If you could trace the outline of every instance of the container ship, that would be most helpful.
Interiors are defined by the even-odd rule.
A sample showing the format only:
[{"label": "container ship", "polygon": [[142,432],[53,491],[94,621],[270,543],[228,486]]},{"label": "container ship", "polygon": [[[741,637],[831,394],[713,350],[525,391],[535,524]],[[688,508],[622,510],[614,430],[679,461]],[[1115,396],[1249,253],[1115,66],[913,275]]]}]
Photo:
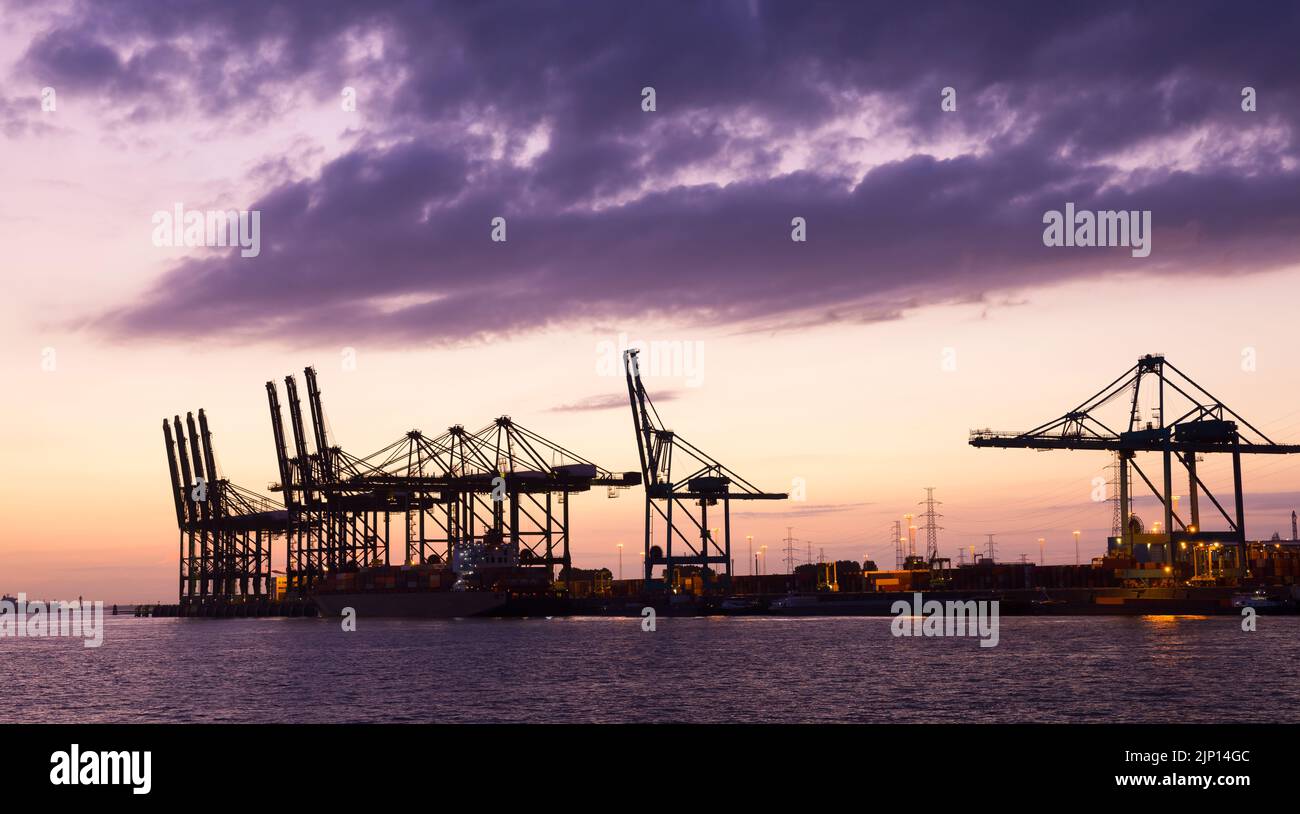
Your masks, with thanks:
[{"label": "container ship", "polygon": [[349,607],[361,618],[397,617],[402,618],[465,618],[492,614],[505,606],[510,596],[506,592],[473,588],[457,579],[451,571],[422,566],[370,567],[354,572],[335,573],[325,577],[311,596],[321,616],[333,617],[342,616]]},{"label": "container ship", "polygon": [[521,606],[530,607],[551,594],[553,587],[550,569],[521,567],[517,547],[498,543],[458,547],[450,567],[442,562],[403,566],[379,566],[329,573],[317,583],[309,595],[322,616],[340,616],[351,607],[359,617],[436,618],[458,618],[519,615]]}]

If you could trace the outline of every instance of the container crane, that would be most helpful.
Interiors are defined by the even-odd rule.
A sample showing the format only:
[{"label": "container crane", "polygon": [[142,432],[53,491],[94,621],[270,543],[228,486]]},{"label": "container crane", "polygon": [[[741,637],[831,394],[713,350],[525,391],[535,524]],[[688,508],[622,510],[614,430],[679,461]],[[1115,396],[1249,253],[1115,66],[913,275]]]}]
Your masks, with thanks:
[{"label": "container crane", "polygon": [[[646,392],[639,370],[637,348],[624,351],[624,366],[646,497],[644,524],[644,578],[649,584],[655,565],[663,565],[666,578],[671,579],[675,568],[686,565],[699,566],[703,571],[719,565],[729,579],[732,565],[730,509],[732,501],[783,500],[789,494],[763,492],[730,469],[664,426]],[[722,540],[716,539],[709,523],[709,506],[722,505]],[[662,546],[652,540],[652,519],[656,514],[664,523]],[[677,460],[676,474],[686,470],[686,475],[674,474],[674,456]]]},{"label": "container crane", "polygon": [[[1148,354],[1100,391],[1060,417],[1023,432],[972,430],[969,441],[972,446],[1045,450],[1078,449],[1113,452],[1118,456],[1120,505],[1122,514],[1120,545],[1130,553],[1139,534],[1147,545],[1163,546],[1164,561],[1171,566],[1186,559],[1186,547],[1224,541],[1237,545],[1238,567],[1245,576],[1247,567],[1242,465],[1242,454],[1292,454],[1300,451],[1300,445],[1276,443],[1159,354]],[[1197,474],[1197,456],[1205,454],[1230,454],[1233,477],[1232,513],[1228,511]],[[1164,519],[1161,534],[1144,534],[1133,519],[1130,470],[1138,475],[1160,503]],[[1177,513],[1173,492],[1175,461],[1185,469],[1189,494],[1189,516],[1186,520]],[[1227,530],[1208,531],[1201,526],[1200,495],[1207,497],[1227,525]],[[1158,486],[1137,463],[1138,453],[1159,453],[1162,472]],[[1112,403],[1123,404],[1127,413],[1120,422],[1103,420],[1101,409]],[[1155,401],[1150,420],[1143,421],[1140,398],[1144,393]]]}]

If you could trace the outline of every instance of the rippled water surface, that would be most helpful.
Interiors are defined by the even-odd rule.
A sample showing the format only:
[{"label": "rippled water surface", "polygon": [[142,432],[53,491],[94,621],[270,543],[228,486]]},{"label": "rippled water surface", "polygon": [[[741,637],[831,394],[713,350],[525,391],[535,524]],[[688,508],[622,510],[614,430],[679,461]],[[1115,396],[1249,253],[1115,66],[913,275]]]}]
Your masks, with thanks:
[{"label": "rippled water surface", "polygon": [[1256,632],[1245,632],[1233,617],[1002,618],[999,646],[981,649],[976,639],[895,639],[888,618],[803,618],[659,619],[656,632],[642,632],[639,619],[362,621],[357,632],[343,633],[337,620],[297,619],[203,620],[108,617],[103,647],[84,649],[78,639],[0,639],[6,670],[6,692],[0,695],[0,721],[541,722],[747,722],[1300,721],[1300,617],[1261,617]]}]

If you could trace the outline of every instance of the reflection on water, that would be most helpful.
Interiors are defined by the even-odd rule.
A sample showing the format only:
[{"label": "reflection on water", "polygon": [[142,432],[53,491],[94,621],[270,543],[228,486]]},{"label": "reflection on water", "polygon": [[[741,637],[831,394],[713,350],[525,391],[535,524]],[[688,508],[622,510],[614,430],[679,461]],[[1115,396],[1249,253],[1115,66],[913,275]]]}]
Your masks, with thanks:
[{"label": "reflection on water", "polygon": [[[1255,632],[1243,632],[1236,617],[1105,617],[1002,618],[999,646],[981,649],[977,638],[894,638],[887,618],[767,618],[659,619],[656,632],[642,632],[639,618],[427,621],[361,620],[356,633],[343,633],[336,621],[304,619],[199,620],[108,618],[104,646],[92,651],[71,640],[0,639],[9,679],[0,700],[0,721],[516,721],[585,722],[668,721],[861,722],[1168,721],[1174,708],[1179,721],[1300,721],[1300,617],[1260,617]],[[1221,702],[1222,679],[1246,662],[1271,691],[1242,696],[1228,709]]]},{"label": "reflection on water", "polygon": [[[1163,670],[1185,669],[1187,663],[1200,657],[1198,651],[1199,631],[1203,629],[1200,623],[1208,621],[1210,617],[1195,615],[1154,614],[1139,617],[1149,628],[1149,660]],[[1222,626],[1240,625],[1235,619],[1224,617],[1219,620]],[[1216,648],[1215,644],[1207,640],[1201,648]]]}]

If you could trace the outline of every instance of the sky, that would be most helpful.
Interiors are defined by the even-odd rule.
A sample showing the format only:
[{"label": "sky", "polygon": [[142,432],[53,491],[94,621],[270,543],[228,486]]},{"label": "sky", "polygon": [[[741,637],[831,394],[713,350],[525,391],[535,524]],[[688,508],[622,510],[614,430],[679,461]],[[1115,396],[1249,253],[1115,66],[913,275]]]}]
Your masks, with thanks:
[{"label": "sky", "polygon": [[[971,449],[971,428],[1025,429],[1064,414],[1148,353],[1161,353],[1276,441],[1300,440],[1293,310],[1300,284],[1300,70],[1300,10],[1275,3],[924,4],[721,2],[685,4],[537,3],[0,2],[0,371],[6,384],[0,422],[0,591],[125,602],[174,598],[177,537],[159,421],[205,407],[224,477],[259,492],[277,478],[263,383],[316,365],[335,439],[349,453],[368,454],[416,427],[429,434],[505,415],[616,472],[638,467],[623,381],[603,363],[610,349],[636,342],[685,342],[695,362],[645,379],[667,425],[763,489],[801,493],[804,499],[736,509],[737,572],[747,573],[746,536],[767,547],[767,571],[782,570],[781,538],[795,537],[800,557],[894,560],[892,525],[934,490],[941,505],[940,553],[954,558],[994,533],[999,559],[1038,559],[1041,536],[1047,563],[1075,562],[1074,529],[1085,559],[1104,550],[1112,507],[1093,498],[1104,454]],[[637,568],[642,496],[633,490],[574,498],[574,563],[586,567]],[[1044,213],[1076,209],[1150,212],[1150,249],[1044,245]],[[155,215],[183,209],[259,212],[260,252],[250,258],[227,246],[158,246]],[[1246,464],[1248,536],[1288,535],[1300,461],[1261,457]],[[1228,483],[1223,461],[1203,465],[1211,488]],[[507,240],[492,240],[494,218],[505,218]]]}]

